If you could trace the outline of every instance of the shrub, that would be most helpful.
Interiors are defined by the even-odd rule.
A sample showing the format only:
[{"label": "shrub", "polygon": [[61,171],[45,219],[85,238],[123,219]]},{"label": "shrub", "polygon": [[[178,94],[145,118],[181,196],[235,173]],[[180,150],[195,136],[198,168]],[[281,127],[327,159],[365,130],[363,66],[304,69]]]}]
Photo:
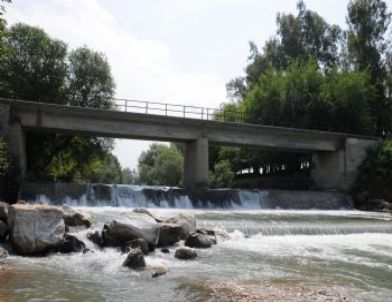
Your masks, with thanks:
[{"label": "shrub", "polygon": [[374,147],[368,149],[367,155],[359,168],[357,177],[352,190],[357,194],[366,192],[369,197],[374,198],[380,198],[392,200],[392,140],[379,141]]}]

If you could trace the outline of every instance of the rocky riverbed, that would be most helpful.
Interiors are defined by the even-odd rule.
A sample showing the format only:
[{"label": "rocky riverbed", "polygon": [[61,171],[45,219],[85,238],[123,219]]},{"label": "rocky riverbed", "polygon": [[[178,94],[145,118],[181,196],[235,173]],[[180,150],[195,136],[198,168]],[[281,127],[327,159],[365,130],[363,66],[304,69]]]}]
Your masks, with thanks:
[{"label": "rocky riverbed", "polygon": [[392,294],[389,286],[392,281],[392,217],[388,214],[353,211],[289,211],[273,210],[251,211],[226,211],[167,209],[138,209],[105,207],[97,208],[79,208],[21,204],[10,206],[2,204],[0,212],[6,212],[7,219],[1,218],[9,230],[1,245],[8,254],[7,258],[0,259],[4,267],[0,274],[0,301],[188,301],[267,301],[271,296],[276,301],[387,301]]}]

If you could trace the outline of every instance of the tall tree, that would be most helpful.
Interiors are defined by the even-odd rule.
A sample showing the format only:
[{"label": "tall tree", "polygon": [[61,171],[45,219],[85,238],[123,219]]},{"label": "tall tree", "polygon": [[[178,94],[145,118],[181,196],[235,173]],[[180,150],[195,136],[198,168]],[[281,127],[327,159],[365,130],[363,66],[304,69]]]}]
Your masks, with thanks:
[{"label": "tall tree", "polygon": [[257,82],[259,78],[262,74],[270,69],[282,70],[286,68],[294,62],[301,62],[306,63],[311,60],[317,62],[319,68],[327,70],[336,66],[339,61],[339,46],[344,34],[338,25],[330,25],[317,13],[306,8],[304,1],[300,0],[297,5],[298,10],[297,15],[289,14],[278,14],[276,21],[277,25],[277,34],[266,42],[261,52],[253,42],[250,42],[250,55],[248,58],[248,64],[245,68],[246,77],[240,77],[230,81],[227,85],[228,96],[237,99],[243,97],[253,84]]},{"label": "tall tree", "polygon": [[71,52],[68,57],[69,64],[67,77],[68,79],[68,97],[72,105],[91,107],[108,108],[112,105],[112,101],[115,85],[111,74],[110,67],[103,53],[96,52],[86,47],[82,47]]},{"label": "tall tree", "polygon": [[149,150],[142,152],[139,158],[138,169],[141,184],[156,185],[161,185],[176,186],[180,185],[182,180],[183,160],[183,156],[174,143],[169,146],[161,144],[151,144]]},{"label": "tall tree", "polygon": [[0,88],[0,94],[3,96],[29,100],[56,103],[65,103],[65,79],[67,71],[67,66],[65,60],[67,51],[67,47],[64,42],[51,38],[41,29],[22,24],[16,24],[10,28],[5,39],[5,43],[10,49],[0,67],[0,82],[2,85]]},{"label": "tall tree", "polygon": [[377,90],[378,96],[374,103],[371,105],[375,123],[380,133],[389,129],[390,131],[391,123],[392,105],[390,99],[386,97],[385,83],[386,71],[385,63],[387,46],[388,44],[385,38],[391,19],[391,13],[388,12],[386,3],[381,0],[350,0],[348,7],[348,14],[347,21],[349,28],[347,34],[347,46],[349,58],[355,69],[360,70],[368,70],[371,76],[371,79]]},{"label": "tall tree", "polygon": [[[42,29],[22,24],[17,24],[8,29],[5,41],[8,51],[0,67],[0,95],[4,96],[36,101],[83,106],[106,108],[110,107],[114,91],[114,84],[109,65],[103,54],[95,52],[85,47],[79,48],[68,55],[66,43],[49,37]],[[120,181],[120,169],[114,169],[119,173],[108,173],[109,168],[118,166],[110,154],[113,147],[113,139],[75,136],[67,136],[56,134],[45,134],[29,133],[27,138],[29,178],[41,180],[80,181],[108,180],[110,176],[114,176],[113,181]]]}]

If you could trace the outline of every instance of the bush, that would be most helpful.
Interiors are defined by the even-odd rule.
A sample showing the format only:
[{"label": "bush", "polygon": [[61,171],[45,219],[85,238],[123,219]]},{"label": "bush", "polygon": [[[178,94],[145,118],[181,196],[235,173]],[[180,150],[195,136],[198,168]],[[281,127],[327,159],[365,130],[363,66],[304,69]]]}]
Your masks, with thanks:
[{"label": "bush", "polygon": [[9,157],[7,147],[5,142],[3,138],[1,136],[0,139],[0,177],[4,177],[8,172],[11,166],[11,158]]},{"label": "bush", "polygon": [[4,199],[10,202],[16,201],[20,182],[18,175],[18,170],[13,159],[11,157],[8,152],[7,146],[3,137],[0,137],[0,199]]},{"label": "bush", "polygon": [[231,165],[229,161],[227,160],[223,160],[218,162],[214,165],[214,171],[210,173],[209,177],[210,179],[210,183],[211,187],[216,188],[231,188],[233,183],[234,178],[234,174],[232,171]]},{"label": "bush", "polygon": [[359,194],[366,193],[368,199],[371,198],[380,198],[392,201],[392,140],[385,140],[380,142],[373,147],[368,149],[367,155],[359,168],[357,177],[353,189],[354,193]]}]

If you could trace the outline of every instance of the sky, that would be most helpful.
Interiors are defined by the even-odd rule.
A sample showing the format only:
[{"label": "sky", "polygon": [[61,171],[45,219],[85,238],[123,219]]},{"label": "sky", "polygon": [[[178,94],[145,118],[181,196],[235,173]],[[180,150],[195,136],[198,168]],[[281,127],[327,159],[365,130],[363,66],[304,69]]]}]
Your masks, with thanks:
[{"label": "sky", "polygon": [[[297,0],[142,0],[13,0],[12,4],[7,6],[6,20],[10,26],[18,21],[43,28],[50,36],[66,41],[70,50],[85,45],[105,54],[109,62],[116,85],[116,97],[152,101],[208,107],[217,107],[226,100],[225,84],[234,77],[241,76],[249,54],[249,41],[254,41],[260,48],[276,31],[276,17],[278,13],[295,13]],[[316,11],[329,22],[345,27],[345,17],[348,0],[306,0],[306,4],[309,9]],[[139,155],[151,142],[131,140],[116,140],[115,154],[123,167],[136,168]],[[392,7],[392,0],[387,0],[388,7]]]}]

